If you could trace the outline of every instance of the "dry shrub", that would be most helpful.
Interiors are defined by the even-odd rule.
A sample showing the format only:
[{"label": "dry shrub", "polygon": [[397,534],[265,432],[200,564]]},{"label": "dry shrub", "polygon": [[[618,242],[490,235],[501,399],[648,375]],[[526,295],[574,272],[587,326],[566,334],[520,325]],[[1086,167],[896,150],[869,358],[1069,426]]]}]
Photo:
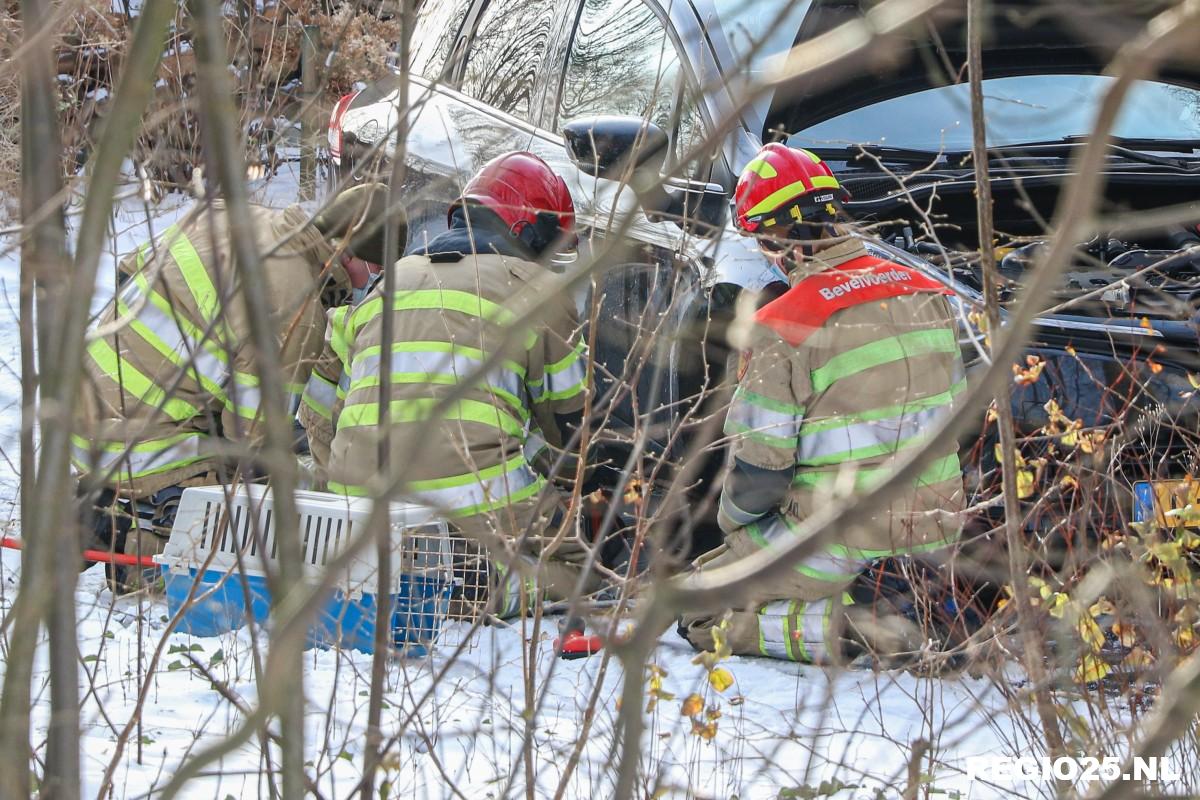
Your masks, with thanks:
[{"label": "dry shrub", "polygon": [[0,9],[0,24],[4,32],[0,36],[0,219],[15,217],[20,161],[20,140],[19,135],[20,115],[20,87],[19,72],[13,63],[13,50],[21,41],[20,22],[6,9]]},{"label": "dry shrub", "polygon": [[322,49],[327,52],[336,46],[337,54],[329,66],[325,79],[326,97],[332,101],[353,89],[355,83],[375,80],[387,74],[389,60],[395,52],[401,33],[400,22],[394,19],[381,19],[367,13],[351,13],[351,7],[343,6],[330,15],[321,15],[316,19],[322,31]]},{"label": "dry shrub", "polygon": [[[73,175],[89,154],[96,124],[103,113],[128,35],[126,20],[122,15],[111,13],[111,0],[73,0],[69,3],[55,3],[50,11],[54,29],[49,45],[53,48],[57,65],[62,153],[65,174]],[[0,10],[0,194],[4,195],[0,212],[15,218],[20,176],[20,111],[22,26],[16,3],[7,3]]]},{"label": "dry shrub", "polygon": [[[299,119],[304,92],[300,84],[300,54],[305,24],[320,27],[322,90],[314,117],[321,118],[344,92],[384,75],[400,34],[399,21],[390,18],[384,4],[345,4],[335,7],[321,0],[276,0],[255,5],[227,4],[225,30],[244,125],[259,136],[274,130],[276,118]],[[114,11],[111,0],[68,0],[54,3],[54,48],[57,66],[64,175],[76,175],[90,155],[98,125],[116,81],[134,23]],[[190,19],[181,11],[167,40],[152,102],[133,157],[151,180],[169,189],[187,185],[201,153],[193,96],[196,80],[196,61],[191,45]],[[20,70],[13,57],[22,40],[19,15],[13,2],[0,7],[0,193],[10,200],[17,195],[20,160],[19,126]],[[337,54],[326,68],[324,54],[336,47]],[[253,140],[249,146],[257,151],[261,143]]]}]

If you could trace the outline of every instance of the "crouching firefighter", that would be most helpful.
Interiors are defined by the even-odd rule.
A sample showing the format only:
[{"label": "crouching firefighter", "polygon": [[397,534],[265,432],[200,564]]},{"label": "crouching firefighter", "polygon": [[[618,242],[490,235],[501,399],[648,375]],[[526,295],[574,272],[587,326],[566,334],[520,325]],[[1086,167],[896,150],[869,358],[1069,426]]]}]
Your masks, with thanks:
[{"label": "crouching firefighter", "polygon": [[[731,465],[719,500],[719,522],[726,544],[696,562],[699,570],[725,565],[787,541],[814,510],[866,490],[888,473],[897,456],[920,446],[951,409],[966,385],[947,288],[913,269],[872,255],[844,221],[841,204],[849,197],[829,168],[813,153],[769,143],[746,168],[735,189],[737,224],[742,233],[757,236],[763,252],[789,275],[790,290],[754,313],[724,431],[731,437]],[[714,649],[713,625],[724,626],[724,639],[735,653],[814,663],[843,663],[868,650],[886,662],[919,645],[913,628],[885,602],[878,602],[864,572],[879,560],[940,550],[959,538],[964,489],[956,450],[940,451],[911,488],[886,507],[861,510],[844,532],[798,562],[786,577],[755,584],[745,605],[722,614],[684,616],[679,632],[698,649]]]},{"label": "crouching firefighter", "polygon": [[[72,440],[72,463],[78,476],[86,547],[145,557],[162,551],[184,487],[263,477],[266,471],[252,459],[263,438],[258,375],[247,307],[240,295],[241,270],[233,254],[227,212],[221,201],[195,205],[180,222],[120,261],[117,293],[97,318],[84,362],[87,378]],[[285,381],[289,387],[302,386],[322,348],[326,306],[349,301],[355,286],[331,238],[345,235],[346,249],[365,260],[381,258],[371,250],[379,238],[386,193],[380,185],[365,185],[347,193],[314,219],[296,205],[280,211],[254,205],[250,207],[273,325],[279,340]],[[121,586],[137,585],[138,575],[123,576],[110,571]]]},{"label": "crouching firefighter", "polygon": [[[466,614],[486,602],[490,613],[510,617],[537,595],[530,581],[536,566],[545,592],[566,597],[574,591],[586,553],[576,526],[565,520],[566,500],[547,478],[546,441],[561,447],[580,423],[587,389],[586,355],[575,304],[542,261],[573,236],[574,207],[565,183],[542,160],[529,153],[513,151],[485,164],[448,211],[448,230],[417,246],[394,265],[394,295],[385,298],[381,281],[347,317],[333,349],[343,352],[347,384],[334,409],[328,470],[330,491],[362,496],[396,483],[397,493],[441,511],[470,540],[483,545],[491,559],[463,557],[466,604],[454,609]],[[390,414],[380,420],[381,377],[390,360]],[[380,470],[382,436],[390,438],[388,470]],[[382,352],[385,320],[391,316],[391,355]]]}]

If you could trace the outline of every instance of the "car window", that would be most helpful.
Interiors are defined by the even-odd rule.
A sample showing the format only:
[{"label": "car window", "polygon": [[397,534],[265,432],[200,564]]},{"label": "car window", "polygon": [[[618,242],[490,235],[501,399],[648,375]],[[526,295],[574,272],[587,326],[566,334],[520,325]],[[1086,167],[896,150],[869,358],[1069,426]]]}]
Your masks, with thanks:
[{"label": "car window", "polygon": [[1118,399],[1110,390],[1112,359],[1049,349],[1037,349],[1030,352],[1045,364],[1039,379],[1028,383],[1015,385],[1010,399],[1017,428],[1023,434],[1032,434],[1049,423],[1050,419],[1046,406],[1053,399],[1063,414],[1073,420],[1079,420],[1088,427],[1110,424],[1119,413]]},{"label": "car window", "polygon": [[499,110],[529,121],[534,104],[533,91],[558,17],[556,0],[492,0],[482,15],[468,50],[466,66],[460,88],[465,93]]},{"label": "car window", "polygon": [[438,79],[447,69],[447,61],[472,0],[426,0],[422,5],[411,37],[412,57],[412,69],[416,73],[432,80]]},{"label": "car window", "polygon": [[[969,86],[962,84],[933,88],[875,103],[830,119],[792,135],[788,143],[802,147],[872,143],[915,149],[960,151],[972,148]],[[994,78],[984,81],[988,142],[995,146],[1058,140],[1090,133],[1098,107],[1115,79],[1097,75],[1045,75]],[[1167,139],[1190,140],[1200,138],[1200,91],[1157,82],[1139,81],[1133,84],[1114,126],[1114,136],[1136,139]]]},{"label": "car window", "polygon": [[681,89],[681,72],[678,54],[661,21],[641,0],[585,0],[569,53],[559,107],[559,121],[604,114],[647,118],[668,132],[672,132],[677,97]]}]

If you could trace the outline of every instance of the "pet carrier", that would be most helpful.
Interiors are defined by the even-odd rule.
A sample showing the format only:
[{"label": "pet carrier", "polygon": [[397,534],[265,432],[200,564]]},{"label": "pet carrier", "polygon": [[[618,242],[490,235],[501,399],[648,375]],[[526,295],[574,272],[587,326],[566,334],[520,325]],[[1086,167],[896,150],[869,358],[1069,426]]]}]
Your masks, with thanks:
[{"label": "pet carrier", "polygon": [[[211,636],[237,629],[249,620],[266,621],[271,602],[266,575],[278,567],[278,544],[272,496],[267,487],[253,485],[234,488],[220,486],[188,488],[183,494],[168,544],[156,560],[163,567],[167,602],[172,618],[182,610],[177,630],[199,636]],[[329,592],[309,630],[309,645],[324,647],[337,646],[372,652],[374,641],[375,608],[381,593],[378,586],[377,551],[374,542],[367,542],[343,563],[334,562],[365,529],[371,509],[370,500],[300,490],[296,494],[304,580],[314,586],[323,581]],[[391,585],[385,593],[391,600],[392,643],[403,655],[420,656],[428,653],[444,623],[453,583],[453,556],[447,525],[426,508],[394,502],[389,510],[392,541]]]}]

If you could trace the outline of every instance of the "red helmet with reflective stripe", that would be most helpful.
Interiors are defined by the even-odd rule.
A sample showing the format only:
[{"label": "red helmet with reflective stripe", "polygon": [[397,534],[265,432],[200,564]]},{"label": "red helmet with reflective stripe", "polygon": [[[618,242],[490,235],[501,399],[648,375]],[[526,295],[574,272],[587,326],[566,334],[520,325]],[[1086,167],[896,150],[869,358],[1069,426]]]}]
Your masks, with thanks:
[{"label": "red helmet with reflective stripe", "polygon": [[540,238],[547,244],[559,234],[569,234],[574,226],[574,205],[566,184],[542,159],[530,152],[514,151],[497,157],[489,162],[468,182],[461,195],[450,207],[449,216],[457,208],[468,202],[484,206],[501,218],[517,238]]},{"label": "red helmet with reflective stripe", "polygon": [[816,155],[804,149],[792,148],[780,143],[771,143],[764,146],[743,171],[735,189],[736,225],[745,233],[754,233],[784,222],[794,223],[801,221],[801,208],[806,205],[820,207],[832,202],[838,205],[849,200],[850,196],[827,165]]}]

